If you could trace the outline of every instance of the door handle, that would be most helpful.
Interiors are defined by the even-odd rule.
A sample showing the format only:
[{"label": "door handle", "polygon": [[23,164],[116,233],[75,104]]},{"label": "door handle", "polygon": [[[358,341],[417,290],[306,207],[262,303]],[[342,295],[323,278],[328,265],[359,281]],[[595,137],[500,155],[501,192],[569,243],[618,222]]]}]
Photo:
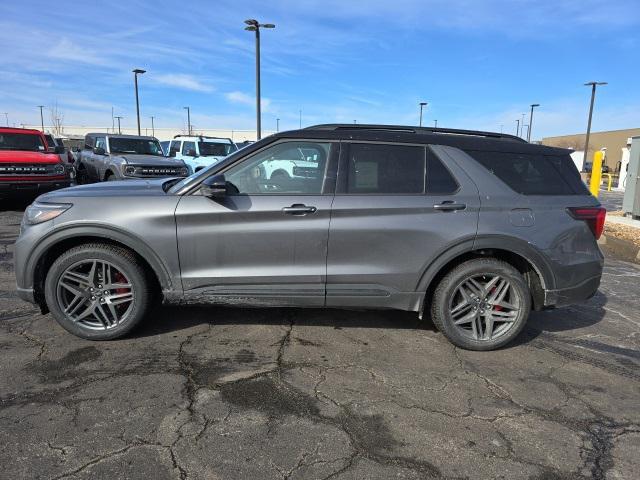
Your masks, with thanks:
[{"label": "door handle", "polygon": [[445,201],[439,204],[434,204],[433,207],[436,210],[445,211],[449,211],[462,210],[466,208],[466,204],[462,203],[455,203],[452,201]]},{"label": "door handle", "polygon": [[282,208],[282,212],[286,214],[301,216],[316,212],[317,208],[313,206],[307,206],[303,204],[294,204],[291,206]]}]

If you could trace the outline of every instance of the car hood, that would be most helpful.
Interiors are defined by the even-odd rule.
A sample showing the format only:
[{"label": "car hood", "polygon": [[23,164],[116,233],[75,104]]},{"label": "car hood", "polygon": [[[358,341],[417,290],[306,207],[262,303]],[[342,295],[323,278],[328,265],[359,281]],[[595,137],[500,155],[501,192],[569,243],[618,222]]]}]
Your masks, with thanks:
[{"label": "car hood", "polygon": [[60,158],[58,154],[44,153],[32,151],[8,150],[0,150],[0,163],[18,163],[41,164],[49,164],[60,163]]},{"label": "car hood", "polygon": [[168,166],[182,166],[185,164],[182,160],[170,157],[166,157],[154,155],[132,154],[115,154],[113,155],[124,159],[128,164],[137,165],[145,165]]},{"label": "car hood", "polygon": [[93,184],[76,186],[47,193],[38,197],[38,201],[43,202],[58,203],[73,203],[73,198],[86,197],[123,197],[146,196],[165,196],[166,194],[161,186],[169,179],[163,177],[162,179],[144,180],[133,180],[102,182]]}]

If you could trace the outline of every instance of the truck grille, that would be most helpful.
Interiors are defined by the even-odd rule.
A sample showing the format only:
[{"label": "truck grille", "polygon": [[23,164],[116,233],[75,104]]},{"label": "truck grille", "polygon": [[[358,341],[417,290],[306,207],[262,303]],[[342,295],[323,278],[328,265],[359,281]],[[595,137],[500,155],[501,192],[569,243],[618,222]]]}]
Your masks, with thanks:
[{"label": "truck grille", "polygon": [[65,166],[61,164],[0,164],[0,176],[14,175],[17,176],[36,176],[41,175],[45,176],[58,175],[64,175],[65,171]]},{"label": "truck grille", "polygon": [[164,176],[187,176],[187,169],[184,167],[165,167],[143,166],[127,166],[125,169],[125,174],[132,176],[155,176],[159,177]]}]

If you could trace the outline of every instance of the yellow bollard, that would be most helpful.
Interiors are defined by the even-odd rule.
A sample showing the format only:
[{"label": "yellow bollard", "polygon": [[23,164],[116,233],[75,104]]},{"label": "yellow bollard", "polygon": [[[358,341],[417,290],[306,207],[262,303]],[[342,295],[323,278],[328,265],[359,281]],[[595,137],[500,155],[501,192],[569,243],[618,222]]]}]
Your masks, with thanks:
[{"label": "yellow bollard", "polygon": [[608,178],[607,189],[607,190],[609,193],[612,189],[612,181],[613,179],[612,174],[608,173],[603,174]]},{"label": "yellow bollard", "polygon": [[594,153],[591,175],[590,186],[590,191],[593,196],[598,197],[602,176],[602,161],[604,156],[602,151],[598,151]]}]

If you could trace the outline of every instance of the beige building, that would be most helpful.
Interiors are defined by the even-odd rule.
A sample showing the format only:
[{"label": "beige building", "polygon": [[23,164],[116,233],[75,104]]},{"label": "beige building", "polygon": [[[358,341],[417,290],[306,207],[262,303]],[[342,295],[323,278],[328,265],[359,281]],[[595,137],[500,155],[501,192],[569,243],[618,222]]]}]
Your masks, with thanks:
[{"label": "beige building", "polygon": [[[611,172],[616,172],[622,157],[622,149],[626,147],[628,139],[631,137],[640,135],[640,128],[629,129],[598,132],[591,132],[589,144],[588,161],[592,160],[594,152],[606,147],[606,157],[605,164],[609,167]],[[584,151],[585,133],[579,134],[543,138],[542,144],[547,145],[573,149],[579,151]]]}]

